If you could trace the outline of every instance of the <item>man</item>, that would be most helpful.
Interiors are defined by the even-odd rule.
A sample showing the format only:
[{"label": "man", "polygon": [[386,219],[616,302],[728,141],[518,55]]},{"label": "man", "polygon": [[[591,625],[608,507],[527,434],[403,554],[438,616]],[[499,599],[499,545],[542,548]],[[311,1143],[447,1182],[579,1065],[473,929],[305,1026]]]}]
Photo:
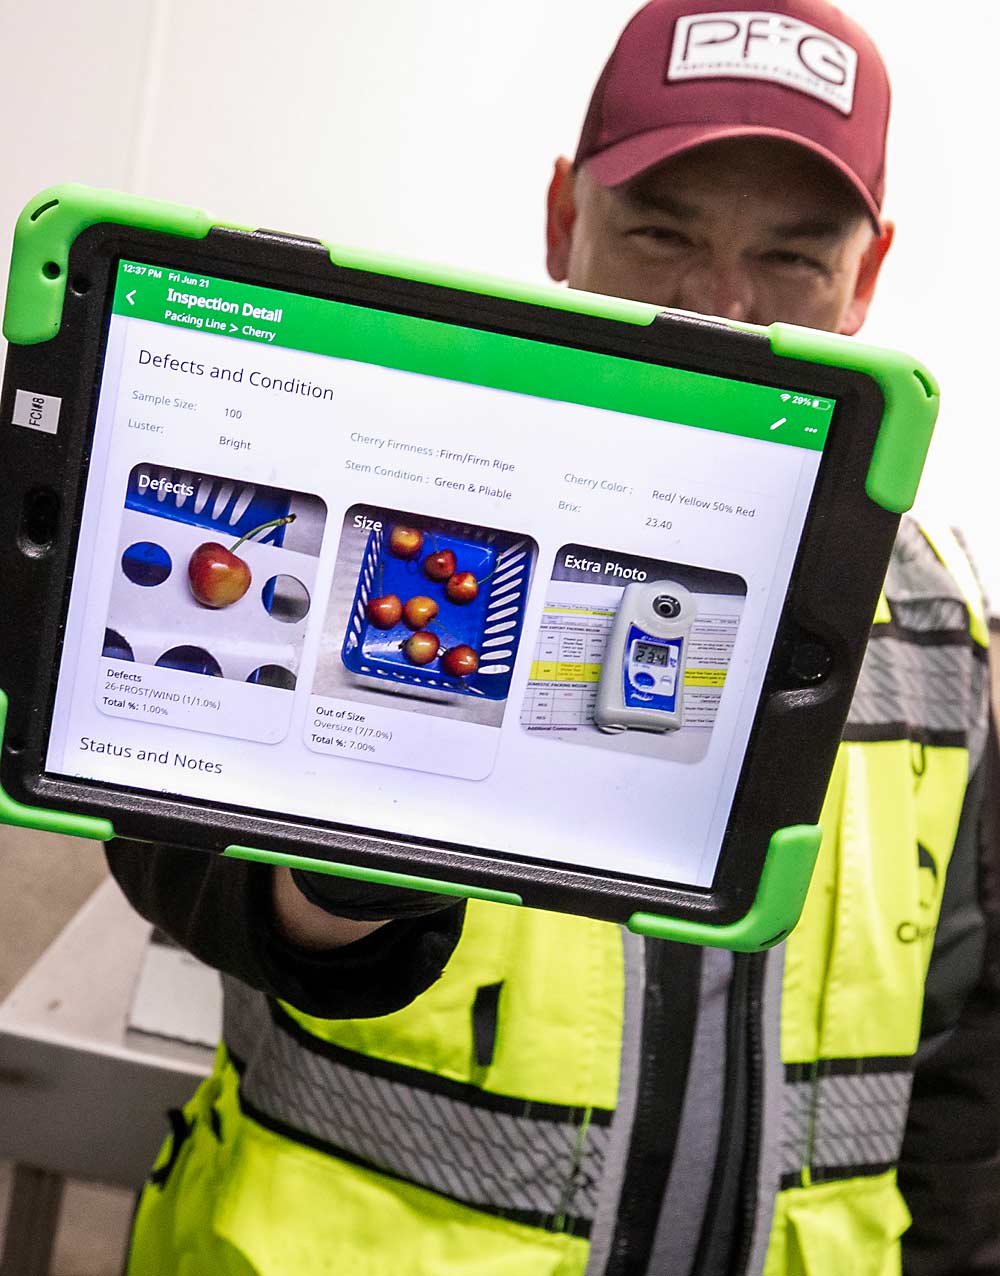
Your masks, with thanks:
[{"label": "man", "polygon": [[[119,842],[108,847],[111,867],[139,909],[227,974],[224,1037],[217,1068],[174,1125],[139,1208],[131,1272],[428,1276],[609,1276],[814,1273],[884,1276],[897,1271],[909,1213],[895,1182],[923,1016],[926,1098],[940,1099],[947,1063],[976,1078],[963,1042],[985,1040],[995,1020],[995,989],[981,976],[984,926],[975,891],[987,733],[985,631],[976,585],[954,537],[904,521],[822,820],[827,834],[802,923],[786,946],[755,957],[640,940],[603,923],[473,902],[464,911],[439,898]],[[549,194],[549,273],[571,285],[762,324],[780,319],[853,334],[863,322],[893,230],[880,216],[888,86],[878,54],[862,31],[822,0],[775,0],[767,13],[734,12],[719,0],[654,0],[628,25],[596,88],[574,163],[558,160]],[[912,1272],[961,1270],[991,1226],[977,1204],[958,1238],[940,1234],[941,1158],[926,1104],[910,1120],[914,1197],[922,1202]],[[974,1121],[949,1126],[948,1176],[979,1204],[998,1148],[990,1093],[981,1093]],[[939,916],[933,975],[924,986]]]}]

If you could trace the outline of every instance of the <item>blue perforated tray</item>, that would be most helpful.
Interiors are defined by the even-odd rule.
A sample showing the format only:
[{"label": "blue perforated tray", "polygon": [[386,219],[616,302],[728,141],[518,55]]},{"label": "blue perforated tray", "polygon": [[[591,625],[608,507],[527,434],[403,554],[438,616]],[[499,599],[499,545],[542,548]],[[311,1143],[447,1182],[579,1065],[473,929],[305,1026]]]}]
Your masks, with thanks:
[{"label": "blue perforated tray", "polygon": [[[125,500],[126,508],[197,526],[236,539],[269,521],[286,517],[290,513],[292,496],[288,491],[196,471],[186,471],[150,463],[134,466],[129,478]],[[164,488],[139,487],[141,473],[156,481],[165,480],[173,484],[183,484],[192,489],[190,495],[180,498],[173,492],[167,493]],[[287,532],[287,524],[270,528],[256,539],[259,544],[283,545]]]}]

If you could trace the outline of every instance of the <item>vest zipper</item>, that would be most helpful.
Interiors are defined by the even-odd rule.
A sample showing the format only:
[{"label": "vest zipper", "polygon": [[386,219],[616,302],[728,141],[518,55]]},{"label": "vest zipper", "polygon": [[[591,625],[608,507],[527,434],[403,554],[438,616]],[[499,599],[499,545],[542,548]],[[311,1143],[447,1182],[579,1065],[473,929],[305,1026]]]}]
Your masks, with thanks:
[{"label": "vest zipper", "polygon": [[646,1273],[676,1143],[699,1002],[701,955],[699,948],[652,939],[645,940],[646,984],[643,1011],[641,1058],[634,1118],[612,1242],[604,1276],[637,1276]]},{"label": "vest zipper", "polygon": [[725,1086],[719,1148],[696,1257],[690,1269],[691,1276],[745,1276],[752,1245],[757,1196],[757,1164],[760,1153],[763,1104],[763,998],[765,954],[737,955],[734,961],[727,1029]]},{"label": "vest zipper", "polygon": [[748,1276],[747,1269],[753,1240],[758,1202],[758,1163],[760,1159],[763,1117],[764,1053],[763,1034],[763,1005],[766,953],[758,953],[747,959],[749,967],[747,999],[747,1067],[748,1071],[746,1123],[746,1138],[743,1161],[738,1244],[733,1270],[734,1276]]}]

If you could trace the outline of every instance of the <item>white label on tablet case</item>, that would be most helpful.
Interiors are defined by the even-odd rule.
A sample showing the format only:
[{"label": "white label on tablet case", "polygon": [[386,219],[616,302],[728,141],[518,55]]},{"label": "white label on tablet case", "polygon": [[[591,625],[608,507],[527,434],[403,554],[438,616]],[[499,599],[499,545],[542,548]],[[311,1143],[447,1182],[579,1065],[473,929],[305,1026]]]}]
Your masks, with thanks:
[{"label": "white label on tablet case", "polygon": [[825,102],[847,115],[852,111],[858,57],[854,48],[823,30],[789,15],[758,11],[702,12],[678,18],[667,73],[668,81],[719,77],[760,79],[802,91]]},{"label": "white label on tablet case", "polygon": [[61,398],[18,389],[16,393],[12,420],[13,424],[52,434],[57,434],[61,402]]}]

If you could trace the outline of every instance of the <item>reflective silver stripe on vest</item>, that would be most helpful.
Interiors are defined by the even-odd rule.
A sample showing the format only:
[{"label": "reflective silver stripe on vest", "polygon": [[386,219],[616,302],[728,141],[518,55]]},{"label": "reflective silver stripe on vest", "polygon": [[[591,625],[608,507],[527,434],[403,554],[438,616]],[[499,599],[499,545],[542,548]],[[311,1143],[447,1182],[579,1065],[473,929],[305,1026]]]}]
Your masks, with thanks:
[{"label": "reflective silver stripe on vest", "polygon": [[814,1181],[831,1170],[836,1177],[843,1177],[843,1167],[870,1167],[895,1163],[898,1159],[903,1139],[912,1083],[912,1071],[822,1077],[818,1080],[811,1154],[811,1175]]},{"label": "reflective silver stripe on vest", "polygon": [[619,1198],[623,1183],[636,1114],[640,1068],[642,1060],[642,1031],[645,995],[645,940],[621,927],[624,961],[624,993],[622,1043],[617,1102],[609,1134],[598,1204],[590,1234],[590,1248],[585,1276],[604,1276],[610,1259],[616,1224]]},{"label": "reflective silver stripe on vest", "polygon": [[[904,598],[895,593],[892,599],[892,613],[900,627],[918,633],[953,631],[965,634],[969,633],[969,614],[965,602],[957,596],[927,598],[919,596]],[[949,577],[948,588],[953,591],[955,587]]]},{"label": "reflective silver stripe on vest", "polygon": [[402,1179],[477,1208],[552,1230],[587,1234],[595,1213],[609,1135],[610,1112],[519,1101],[332,1046],[313,1038],[267,998],[235,980],[225,979],[224,1041],[241,1070],[240,1100],[247,1115],[287,1136],[363,1166]]},{"label": "reflective silver stripe on vest", "polygon": [[882,726],[905,728],[897,737],[966,746],[971,723],[976,719],[984,662],[976,657],[966,629],[963,642],[924,645],[894,636],[876,637],[870,640],[848,718],[845,736],[849,739],[857,735],[857,728]]},{"label": "reflective silver stripe on vest", "polygon": [[890,623],[874,624],[843,736],[848,742],[908,739],[925,744],[968,748],[971,774],[979,760],[987,732],[985,687],[988,674],[985,652],[971,636],[968,606],[957,584],[913,519],[903,518],[884,585],[892,618]]},{"label": "reflective silver stripe on vest", "polygon": [[781,1178],[800,1172],[808,1163],[812,1125],[813,1085],[811,1081],[786,1081],[783,1091],[782,1118]]},{"label": "reflective silver stripe on vest", "polygon": [[881,1173],[898,1160],[906,1125],[912,1082],[913,1057],[906,1056],[895,1059],[824,1060],[815,1065],[791,1065],[786,1071],[783,1135],[782,1185],[787,1186],[807,1181],[816,1182]]},{"label": "reflective silver stripe on vest", "polygon": [[966,600],[959,586],[925,535],[916,519],[904,515],[899,526],[885,581],[885,593],[890,602],[894,618],[905,628],[914,630],[953,629],[969,633],[969,618]]}]

